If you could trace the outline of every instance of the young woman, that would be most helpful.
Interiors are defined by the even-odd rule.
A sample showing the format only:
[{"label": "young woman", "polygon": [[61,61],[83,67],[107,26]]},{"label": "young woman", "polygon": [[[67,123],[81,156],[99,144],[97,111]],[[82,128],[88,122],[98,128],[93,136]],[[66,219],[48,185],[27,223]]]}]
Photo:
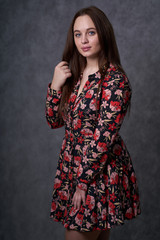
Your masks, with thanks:
[{"label": "young woman", "polygon": [[121,65],[118,51],[112,26],[105,14],[98,8],[93,6],[79,10],[74,17],[69,30],[62,61],[55,68],[52,83],[49,83],[46,102],[46,116],[49,126],[54,129],[65,126],[65,134],[62,144],[54,183],[52,204],[50,217],[55,221],[61,222],[66,229],[65,234],[65,240],[73,239],[80,240],[88,239],[97,240],[109,239],[109,233],[111,228],[116,225],[122,225],[125,219],[131,219],[137,216],[141,212],[140,208],[139,197],[137,182],[130,155],[119,133],[124,117],[130,105],[132,91],[130,83]]}]

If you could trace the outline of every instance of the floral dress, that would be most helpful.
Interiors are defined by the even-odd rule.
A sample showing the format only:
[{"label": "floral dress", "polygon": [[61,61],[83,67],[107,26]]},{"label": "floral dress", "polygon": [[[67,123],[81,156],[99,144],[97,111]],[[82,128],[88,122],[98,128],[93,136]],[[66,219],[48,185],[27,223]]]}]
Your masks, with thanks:
[{"label": "floral dress", "polygon": [[[114,226],[124,224],[124,219],[132,219],[141,213],[137,181],[131,159],[130,155],[124,142],[119,133],[120,128],[125,117],[132,93],[130,84],[128,78],[110,62],[109,67],[103,80],[97,96],[97,91],[98,85],[102,79],[99,71],[89,76],[81,93],[77,96],[80,83],[80,77],[76,83],[75,87],[68,101],[67,113],[60,118],[58,116],[58,109],[62,92],[59,90],[51,89],[49,84],[47,93],[46,104],[46,118],[49,126],[53,129],[65,126],[65,133],[60,151],[56,174],[54,181],[51,209],[50,217],[55,221],[62,223],[65,228],[76,230],[83,232],[98,230],[105,230]],[[86,191],[86,199],[85,206],[82,202],[79,210],[74,208],[72,201],[73,196],[77,187]],[[96,110],[98,107],[98,115]]]}]

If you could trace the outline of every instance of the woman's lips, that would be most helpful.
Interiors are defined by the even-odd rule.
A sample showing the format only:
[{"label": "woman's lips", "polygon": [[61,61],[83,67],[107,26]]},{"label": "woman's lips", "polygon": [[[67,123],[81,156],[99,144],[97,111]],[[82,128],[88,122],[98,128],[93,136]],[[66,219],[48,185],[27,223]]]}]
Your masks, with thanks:
[{"label": "woman's lips", "polygon": [[91,47],[84,47],[81,49],[85,52],[89,51]]}]

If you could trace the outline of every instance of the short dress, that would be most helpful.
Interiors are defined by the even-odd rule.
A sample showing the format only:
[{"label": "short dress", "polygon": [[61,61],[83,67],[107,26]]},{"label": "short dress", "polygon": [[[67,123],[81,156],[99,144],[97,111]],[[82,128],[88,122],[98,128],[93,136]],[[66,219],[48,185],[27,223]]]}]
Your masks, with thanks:
[{"label": "short dress", "polygon": [[[51,89],[51,83],[48,86],[46,101],[46,118],[49,126],[53,129],[65,126],[65,131],[60,152],[53,187],[52,202],[51,207],[50,218],[63,224],[65,228],[85,232],[100,230],[106,230],[115,226],[124,224],[125,219],[132,219],[141,213],[138,187],[137,180],[130,155],[119,131],[131,100],[132,92],[130,82],[126,75],[110,62],[109,67],[104,66],[103,71],[106,73],[103,79],[99,71],[89,76],[81,93],[77,96],[80,83],[80,77],[77,81],[68,101],[66,104],[67,110],[61,117],[57,114],[62,94],[62,89],[59,90]],[[75,209],[72,203],[73,196],[77,188],[78,187],[86,192],[86,200],[85,204],[81,203],[80,209]],[[100,88],[97,87],[101,83]]]}]

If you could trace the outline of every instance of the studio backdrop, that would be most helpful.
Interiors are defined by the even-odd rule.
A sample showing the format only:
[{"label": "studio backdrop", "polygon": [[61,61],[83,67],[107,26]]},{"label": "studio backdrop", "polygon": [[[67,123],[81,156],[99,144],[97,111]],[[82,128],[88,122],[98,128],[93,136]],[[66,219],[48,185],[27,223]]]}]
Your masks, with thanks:
[{"label": "studio backdrop", "polygon": [[45,101],[48,83],[52,81],[54,68],[61,60],[68,28],[75,12],[81,8],[94,5],[103,10],[111,22],[113,26],[121,58],[122,65],[126,72],[132,86],[132,100],[130,117],[126,117],[121,129],[121,135],[131,155],[139,186],[142,212],[137,218],[126,222],[123,226],[114,228],[111,233],[111,240],[117,239],[130,240],[156,240],[160,238],[159,218],[160,212],[159,185],[160,187],[159,173],[160,160],[159,139],[160,83],[159,65],[160,59],[159,42],[160,44],[159,23],[160,1],[156,0],[111,0],[80,0],[50,0],[46,1],[38,0],[0,0],[0,17],[1,21],[0,32],[0,68],[1,72],[0,89],[1,102],[0,115],[0,195],[0,239],[5,240],[45,240],[64,240],[64,228],[62,224],[54,222],[49,218],[51,203],[53,183],[64,132],[64,128],[51,130],[47,124],[45,117]]}]

